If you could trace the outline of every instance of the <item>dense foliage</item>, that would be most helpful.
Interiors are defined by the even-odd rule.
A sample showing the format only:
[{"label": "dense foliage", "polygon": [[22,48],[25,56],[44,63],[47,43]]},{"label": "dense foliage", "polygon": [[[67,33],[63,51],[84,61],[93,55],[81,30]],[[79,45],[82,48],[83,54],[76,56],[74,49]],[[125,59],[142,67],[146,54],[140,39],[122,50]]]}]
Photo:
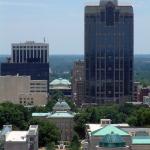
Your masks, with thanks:
[{"label": "dense foliage", "polygon": [[102,119],[107,118],[112,120],[112,123],[130,123],[128,124],[132,126],[145,127],[150,127],[150,108],[145,106],[134,106],[130,104],[126,104],[122,105],[105,106],[93,107],[89,107],[80,111],[75,117],[75,130],[79,135],[82,140],[85,136],[85,124],[88,123],[100,123],[100,119]]},{"label": "dense foliage", "polygon": [[16,105],[11,103],[4,103],[0,104],[0,127],[1,129],[3,125],[9,124],[13,125],[13,129],[16,130],[28,130],[30,124],[34,124],[39,125],[39,146],[44,146],[49,144],[53,142],[56,143],[59,139],[60,135],[59,131],[53,123],[46,121],[39,120],[37,119],[33,119],[31,116],[31,112],[27,109],[20,105]]}]

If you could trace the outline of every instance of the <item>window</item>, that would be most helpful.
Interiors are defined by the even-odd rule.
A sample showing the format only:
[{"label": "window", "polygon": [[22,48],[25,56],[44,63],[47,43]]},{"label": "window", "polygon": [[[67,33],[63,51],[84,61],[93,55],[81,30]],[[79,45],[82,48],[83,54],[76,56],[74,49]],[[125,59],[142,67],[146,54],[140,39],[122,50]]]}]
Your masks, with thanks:
[{"label": "window", "polygon": [[114,10],[113,6],[107,6],[106,9],[106,25],[109,26],[113,26],[114,24]]}]

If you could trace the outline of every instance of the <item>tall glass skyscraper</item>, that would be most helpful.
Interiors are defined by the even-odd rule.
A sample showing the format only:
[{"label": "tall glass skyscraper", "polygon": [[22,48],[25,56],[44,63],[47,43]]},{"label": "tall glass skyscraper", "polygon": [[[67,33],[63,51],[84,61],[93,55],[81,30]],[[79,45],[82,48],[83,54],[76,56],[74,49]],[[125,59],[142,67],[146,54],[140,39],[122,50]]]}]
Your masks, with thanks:
[{"label": "tall glass skyscraper", "polygon": [[127,101],[131,101],[133,96],[133,72],[134,34],[134,21],[133,6],[119,6],[117,0],[101,0],[99,5],[95,6],[86,6],[85,9],[85,59],[86,67],[85,65],[86,84],[85,88],[86,93],[85,98],[85,103],[93,103],[97,104],[112,103],[121,103]]}]

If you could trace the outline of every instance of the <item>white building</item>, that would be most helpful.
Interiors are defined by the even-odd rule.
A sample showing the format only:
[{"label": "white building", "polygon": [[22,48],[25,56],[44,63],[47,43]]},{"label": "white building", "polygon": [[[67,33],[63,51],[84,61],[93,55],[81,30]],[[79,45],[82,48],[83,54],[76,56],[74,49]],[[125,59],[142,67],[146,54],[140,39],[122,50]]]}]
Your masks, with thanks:
[{"label": "white building", "polygon": [[33,41],[28,41],[24,43],[13,43],[12,46],[12,59],[11,57],[12,63],[26,63],[33,62],[42,63],[46,63],[50,60],[48,59],[49,55],[49,44],[47,43],[36,43]]},{"label": "white building", "polygon": [[10,125],[4,125],[2,131],[0,133],[0,149],[7,150],[38,150],[38,126],[36,125],[30,125],[29,130],[27,131],[12,131],[12,126]]},{"label": "white building", "polygon": [[16,104],[21,104],[25,106],[32,105],[40,105],[38,106],[45,105],[47,102],[48,93],[47,88],[47,81],[45,80],[31,80],[31,77],[29,76],[20,76],[16,75],[18,76],[0,76],[0,103],[8,101],[13,103]]}]

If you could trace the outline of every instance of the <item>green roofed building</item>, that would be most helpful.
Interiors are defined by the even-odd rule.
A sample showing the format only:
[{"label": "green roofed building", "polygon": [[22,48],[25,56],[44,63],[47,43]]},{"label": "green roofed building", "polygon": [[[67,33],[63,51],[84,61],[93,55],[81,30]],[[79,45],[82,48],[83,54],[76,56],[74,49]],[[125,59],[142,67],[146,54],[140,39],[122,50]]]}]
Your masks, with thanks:
[{"label": "green roofed building", "polygon": [[132,146],[133,150],[150,150],[150,136],[136,136],[132,137]]},{"label": "green roofed building", "polygon": [[54,122],[59,129],[61,134],[61,140],[64,141],[70,141],[72,140],[73,132],[74,121],[73,121],[75,114],[74,112],[71,112],[71,109],[69,105],[63,100],[58,100],[58,102],[54,105],[53,110],[52,112],[44,113],[32,113],[32,116],[35,117],[42,119],[47,120]]},{"label": "green roofed building", "polygon": [[50,90],[49,88],[50,94],[54,92],[52,91],[60,91],[66,96],[70,97],[71,95],[71,90],[72,92],[71,87],[71,82],[69,80],[61,78],[57,78],[59,79],[56,79],[51,82],[50,82],[49,86]]},{"label": "green roofed building", "polygon": [[[121,129],[121,126],[128,126],[125,124],[111,124],[111,121],[110,123],[109,119],[102,119],[98,129],[96,129],[97,125],[93,124],[89,125],[90,128],[88,129],[87,127],[87,136],[86,138],[88,142],[88,150],[103,150],[107,149],[112,150],[124,150],[128,149],[128,145],[130,147],[132,144],[131,136],[126,131]],[[93,130],[94,126],[96,130]],[[104,124],[107,122],[109,124]],[[117,147],[118,149],[115,148]]]},{"label": "green roofed building", "polygon": [[103,137],[103,138],[100,142],[98,146],[96,146],[96,149],[99,150],[129,150],[129,149],[128,145],[127,147],[125,141],[123,139],[120,135],[116,134],[114,134],[113,132],[110,134],[108,134]]}]

